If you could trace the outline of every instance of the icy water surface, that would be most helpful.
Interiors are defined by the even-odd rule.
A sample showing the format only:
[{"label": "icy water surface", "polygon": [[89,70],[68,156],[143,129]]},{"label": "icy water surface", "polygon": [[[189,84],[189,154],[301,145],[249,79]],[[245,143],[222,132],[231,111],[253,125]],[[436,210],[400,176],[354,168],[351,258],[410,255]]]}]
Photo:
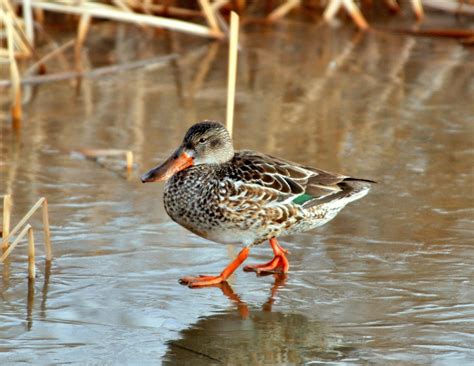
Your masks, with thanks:
[{"label": "icy water surface", "polygon": [[[110,29],[99,23],[84,60],[87,68],[174,52],[182,55],[172,62],[83,81],[78,91],[68,82],[45,84],[33,89],[20,135],[15,137],[6,122],[7,104],[2,91],[2,148],[0,192],[14,195],[14,223],[43,195],[49,199],[54,258],[50,269],[38,258],[38,278],[28,286],[24,243],[2,268],[0,284],[0,364],[186,364],[281,365],[302,364],[465,365],[474,363],[474,234],[473,219],[474,57],[472,51],[450,40],[420,38],[377,32],[354,36],[351,26],[337,30],[287,21],[272,29],[249,25],[243,29],[236,102],[235,147],[250,148],[316,167],[379,181],[367,197],[348,206],[333,222],[315,231],[283,238],[280,243],[291,251],[289,275],[260,277],[238,270],[226,286],[192,290],[177,283],[179,276],[220,272],[241,247],[216,244],[195,236],[168,219],[162,204],[163,184],[140,184],[138,176],[164,158],[178,145],[187,127],[200,120],[225,118],[226,45],[175,34],[156,35],[126,27]],[[93,162],[70,152],[79,148],[124,148],[133,150],[138,167],[129,175],[107,161]],[[262,262],[272,256],[267,244],[253,250],[247,263]],[[40,215],[32,220],[38,243],[42,243]]]}]

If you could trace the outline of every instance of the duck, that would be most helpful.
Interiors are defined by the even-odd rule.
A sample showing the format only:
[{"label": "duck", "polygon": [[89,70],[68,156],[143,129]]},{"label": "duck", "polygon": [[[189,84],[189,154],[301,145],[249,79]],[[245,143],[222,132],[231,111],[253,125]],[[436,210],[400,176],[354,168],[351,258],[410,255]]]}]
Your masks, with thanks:
[{"label": "duck", "polygon": [[329,222],[348,204],[365,196],[375,182],[368,179],[360,179],[299,164],[277,157],[249,150],[234,150],[233,141],[228,131],[221,123],[207,120],[195,124],[188,129],[180,145],[167,160],[142,175],[140,180],[145,183],[166,181],[163,196],[165,210],[172,220],[198,236],[218,243],[229,244],[243,244],[243,248],[232,262],[218,275],[184,276],[178,282],[189,287],[198,287],[218,285],[226,281],[243,262],[248,258],[251,248],[268,241],[273,252],[273,258],[266,263],[247,265],[242,270],[259,274],[279,273],[286,274],[290,267],[287,257],[288,251],[279,244],[278,237],[312,230]]}]

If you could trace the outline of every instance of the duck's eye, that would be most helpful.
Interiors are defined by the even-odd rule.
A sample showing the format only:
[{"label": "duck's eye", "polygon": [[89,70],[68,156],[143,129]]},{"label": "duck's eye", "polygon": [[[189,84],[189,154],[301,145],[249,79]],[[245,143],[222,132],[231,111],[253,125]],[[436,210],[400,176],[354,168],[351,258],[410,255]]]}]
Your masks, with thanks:
[{"label": "duck's eye", "polygon": [[207,140],[206,138],[201,138],[199,141],[200,144],[202,144],[208,141]]}]

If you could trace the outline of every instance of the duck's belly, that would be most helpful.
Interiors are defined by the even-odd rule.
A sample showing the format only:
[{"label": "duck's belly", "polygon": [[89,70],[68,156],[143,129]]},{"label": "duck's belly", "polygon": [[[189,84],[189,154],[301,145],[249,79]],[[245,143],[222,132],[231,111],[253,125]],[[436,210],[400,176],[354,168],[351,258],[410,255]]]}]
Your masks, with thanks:
[{"label": "duck's belly", "polygon": [[265,240],[266,237],[264,232],[243,229],[231,222],[225,221],[218,221],[206,220],[206,215],[191,216],[185,214],[179,215],[173,210],[169,210],[168,213],[173,220],[180,225],[195,234],[206,239],[220,243],[227,244],[241,244],[248,245]]},{"label": "duck's belly", "polygon": [[193,233],[206,239],[225,244],[242,244],[246,245],[257,244],[276,235],[274,231],[279,231],[277,228],[265,226],[258,218],[252,221],[246,220],[242,217],[231,216],[221,212],[218,208],[215,212],[207,209],[201,210],[198,215],[196,210],[189,211],[187,210],[177,210],[164,205],[170,217],[177,223]]},{"label": "duck's belly", "polygon": [[221,243],[252,245],[258,244],[273,237],[307,231],[318,227],[333,219],[345,204],[330,206],[317,206],[306,210],[298,206],[290,204],[276,204],[268,201],[266,205],[252,200],[256,197],[250,196],[245,202],[222,202],[217,192],[217,188],[205,183],[188,185],[189,180],[172,180],[166,186],[164,194],[164,205],[169,216],[176,222],[193,233],[206,239]]},{"label": "duck's belly", "polygon": [[261,240],[254,232],[247,231],[236,229],[214,229],[208,231],[205,235],[201,235],[206,239],[221,243],[228,244],[250,245]]}]

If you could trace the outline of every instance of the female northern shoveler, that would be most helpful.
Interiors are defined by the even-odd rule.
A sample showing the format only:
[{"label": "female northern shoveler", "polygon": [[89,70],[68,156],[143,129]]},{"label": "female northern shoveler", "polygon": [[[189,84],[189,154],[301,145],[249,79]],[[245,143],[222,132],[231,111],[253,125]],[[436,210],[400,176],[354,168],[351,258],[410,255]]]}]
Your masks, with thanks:
[{"label": "female northern shoveler", "polygon": [[194,287],[218,284],[226,280],[248,256],[250,247],[269,240],[275,257],[268,263],[244,267],[245,271],[286,273],[290,267],[285,255],[287,251],[280,246],[276,238],[280,236],[309,230],[322,225],[334,218],[345,205],[366,195],[373,181],[350,177],[300,165],[278,158],[251,151],[234,151],[232,140],[225,127],[215,122],[206,121],[196,124],[188,130],[181,145],[167,161],[144,174],[141,178],[142,182],[167,181],[164,193],[164,203],[166,211],[173,220],[192,232],[207,239],[223,243],[243,243],[247,245],[232,262],[217,276],[184,277],[179,282]]}]

